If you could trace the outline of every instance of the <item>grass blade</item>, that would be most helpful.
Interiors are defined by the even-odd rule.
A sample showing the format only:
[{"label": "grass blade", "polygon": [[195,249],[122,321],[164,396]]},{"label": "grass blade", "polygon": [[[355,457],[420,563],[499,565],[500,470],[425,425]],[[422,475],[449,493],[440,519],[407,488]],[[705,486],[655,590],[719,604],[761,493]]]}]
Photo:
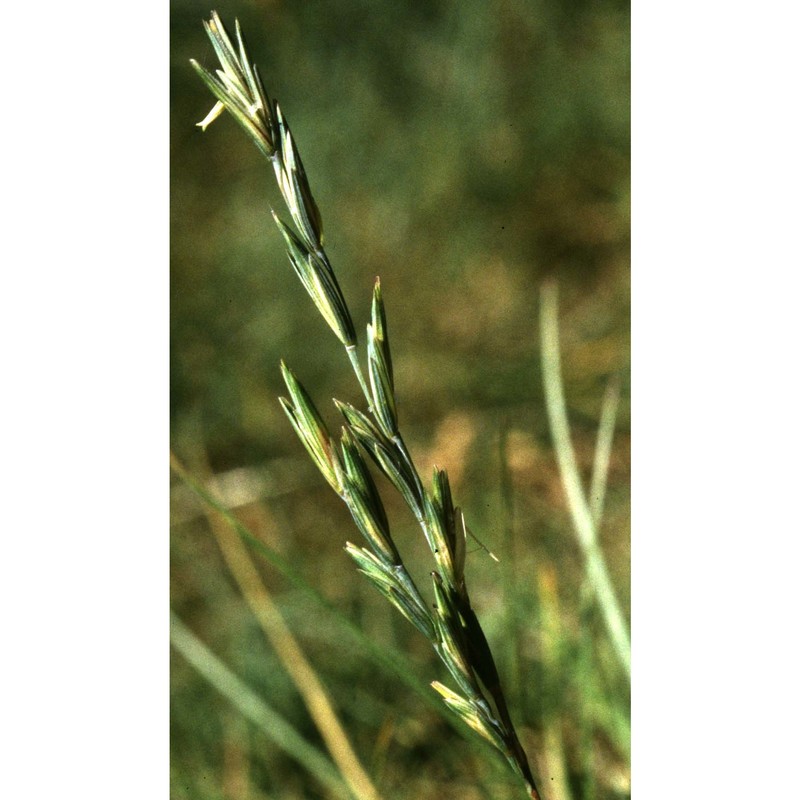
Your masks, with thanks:
[{"label": "grass blade", "polygon": [[603,618],[616,654],[628,677],[631,672],[631,655],[630,636],[598,542],[595,524],[583,490],[569,428],[561,373],[557,302],[557,284],[550,282],[541,286],[540,317],[542,345],[542,369],[547,411],[557,459],[575,532],[585,559],[587,572],[602,612]]},{"label": "grass blade", "polygon": [[170,614],[170,640],[172,645],[187,661],[200,674],[216,689],[231,702],[234,707],[264,733],[268,739],[293,758],[338,798],[348,800],[351,796],[332,763],[320,750],[302,737],[278,712],[273,709],[240,679],[200,640],[182,623],[175,613]]},{"label": "grass blade", "polygon": [[212,531],[226,563],[251,611],[286,672],[298,691],[329,752],[354,796],[358,800],[380,800],[378,793],[352,747],[327,691],[294,635],[290,631],[255,566],[244,543],[216,512],[208,509],[207,516]]},{"label": "grass blade", "polygon": [[619,403],[620,388],[618,378],[614,378],[609,382],[604,396],[601,410],[589,496],[590,511],[595,526],[599,528],[604,506],[605,494],[613,440],[616,414]]}]

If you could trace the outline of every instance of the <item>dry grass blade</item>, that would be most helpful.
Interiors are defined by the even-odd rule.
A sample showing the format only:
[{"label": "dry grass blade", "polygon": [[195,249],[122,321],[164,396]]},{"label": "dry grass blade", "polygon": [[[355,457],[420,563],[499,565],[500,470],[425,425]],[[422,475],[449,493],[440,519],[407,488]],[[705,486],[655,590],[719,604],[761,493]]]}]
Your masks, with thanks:
[{"label": "dry grass blade", "polygon": [[324,687],[295,637],[288,628],[239,536],[222,516],[207,506],[206,511],[209,524],[227,565],[248,605],[287,673],[291,678],[303,700],[330,754],[354,796],[360,800],[379,800],[380,796],[351,746],[347,735]]}]

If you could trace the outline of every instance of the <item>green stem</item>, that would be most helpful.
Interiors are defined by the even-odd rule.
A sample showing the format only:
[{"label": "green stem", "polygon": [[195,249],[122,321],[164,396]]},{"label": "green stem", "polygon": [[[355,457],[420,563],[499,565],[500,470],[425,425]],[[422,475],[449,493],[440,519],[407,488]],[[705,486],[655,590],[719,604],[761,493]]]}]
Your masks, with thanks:
[{"label": "green stem", "polygon": [[542,286],[540,319],[542,346],[542,367],[546,406],[557,459],[575,532],[585,560],[587,573],[600,606],[604,621],[616,653],[629,679],[631,674],[631,655],[630,636],[598,543],[596,527],[582,487],[575,453],[571,440],[561,373],[557,302],[557,284],[550,282]]},{"label": "green stem", "polygon": [[613,438],[616,413],[618,407],[620,390],[619,385],[619,379],[615,377],[609,382],[604,396],[601,410],[589,496],[590,511],[595,527],[599,528],[600,522],[602,517]]},{"label": "green stem", "polygon": [[276,711],[270,707],[242,681],[201,641],[171,611],[170,620],[170,640],[172,645],[187,661],[201,675],[237,708],[240,713],[254,724],[276,745],[301,764],[337,797],[351,798],[334,766],[319,749],[307,741]]}]

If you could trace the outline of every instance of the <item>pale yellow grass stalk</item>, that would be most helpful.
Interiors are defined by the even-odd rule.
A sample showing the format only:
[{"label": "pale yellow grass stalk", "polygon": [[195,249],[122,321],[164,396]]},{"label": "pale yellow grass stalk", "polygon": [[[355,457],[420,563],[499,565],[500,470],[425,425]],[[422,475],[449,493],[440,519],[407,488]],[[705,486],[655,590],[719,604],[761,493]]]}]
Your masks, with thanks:
[{"label": "pale yellow grass stalk", "polygon": [[[299,692],[332,758],[357,800],[380,800],[380,796],[353,749],[325,689],[296,639],[288,628],[256,568],[241,538],[223,516],[208,506],[204,507],[209,524],[227,565],[264,634]],[[170,462],[173,469],[179,476],[186,476],[186,471],[174,455],[170,453]]]}]

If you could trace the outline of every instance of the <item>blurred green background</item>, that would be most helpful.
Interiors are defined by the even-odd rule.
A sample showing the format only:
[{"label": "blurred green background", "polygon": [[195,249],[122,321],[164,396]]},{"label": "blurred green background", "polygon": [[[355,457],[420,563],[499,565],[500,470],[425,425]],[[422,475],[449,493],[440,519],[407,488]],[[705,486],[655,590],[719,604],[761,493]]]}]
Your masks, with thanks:
[{"label": "blurred green background", "polygon": [[[455,495],[476,535],[501,559],[499,565],[476,548],[467,564],[470,593],[497,658],[514,716],[546,800],[629,797],[629,690],[586,589],[549,436],[539,368],[538,289],[547,276],[559,280],[563,368],[573,436],[584,478],[588,483],[603,392],[611,376],[621,376],[622,393],[600,540],[624,609],[629,607],[630,21],[628,3],[489,0],[241,2],[215,5],[226,24],[238,17],[269,92],[278,99],[295,134],[324,223],[328,251],[359,330],[367,324],[373,279],[380,274],[388,314],[401,426],[423,476],[436,464],[449,470]],[[427,643],[365,584],[342,549],[345,541],[359,539],[348,513],[310,463],[279,406],[281,357],[292,367],[333,427],[338,421],[329,397],[358,402],[357,387],[340,345],[320,318],[289,266],[269,208],[284,212],[271,168],[231,119],[223,117],[203,133],[195,126],[214,102],[188,62],[217,66],[201,24],[211,10],[200,3],[171,3],[171,412],[173,453],[197,481],[217,492],[257,539],[275,550],[388,653],[406,653],[419,680],[445,679]],[[255,548],[250,551],[265,584],[323,681],[365,767],[385,798],[520,798],[519,786],[492,752],[453,731],[431,707],[365,654],[331,615],[276,571]],[[207,507],[173,474],[171,606],[183,623],[302,736],[323,747],[299,695],[264,636],[221,556]],[[253,725],[178,652],[172,651],[172,793],[175,798],[324,798],[330,791]],[[410,517],[387,491],[386,502],[398,542],[415,574],[426,576],[425,547]]]}]

